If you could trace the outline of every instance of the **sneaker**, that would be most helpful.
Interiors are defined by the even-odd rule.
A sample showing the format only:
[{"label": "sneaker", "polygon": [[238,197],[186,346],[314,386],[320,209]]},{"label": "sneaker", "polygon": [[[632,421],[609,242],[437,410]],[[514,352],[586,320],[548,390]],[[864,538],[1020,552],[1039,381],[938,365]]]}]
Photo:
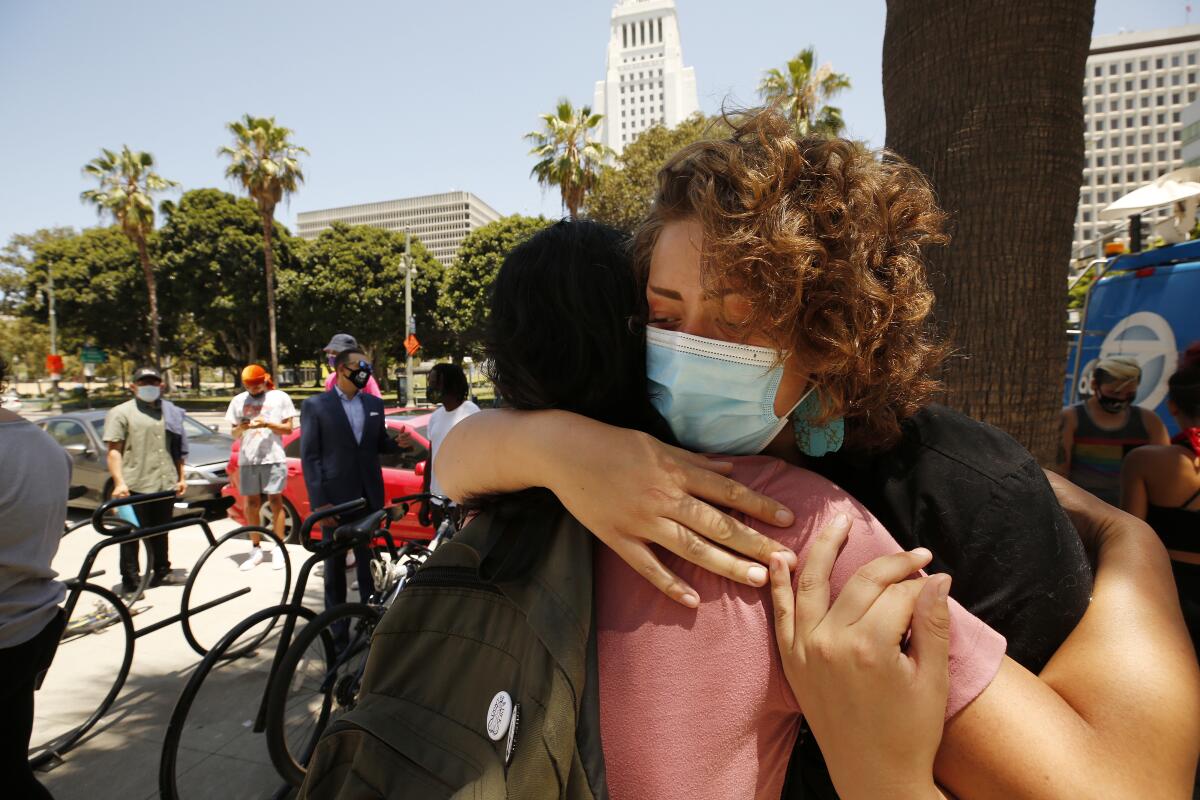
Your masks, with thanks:
[{"label": "sneaker", "polygon": [[252,547],[250,555],[239,567],[241,571],[247,571],[251,570],[263,561],[263,557],[262,548],[257,547]]},{"label": "sneaker", "polygon": [[152,587],[165,586],[177,586],[184,585],[187,580],[187,574],[185,569],[177,569],[162,573],[157,573],[152,577],[149,585]]},{"label": "sneaker", "polygon": [[272,564],[272,569],[277,570],[283,569],[285,565],[284,550],[283,546],[276,545],[272,552],[272,556],[271,560]]}]

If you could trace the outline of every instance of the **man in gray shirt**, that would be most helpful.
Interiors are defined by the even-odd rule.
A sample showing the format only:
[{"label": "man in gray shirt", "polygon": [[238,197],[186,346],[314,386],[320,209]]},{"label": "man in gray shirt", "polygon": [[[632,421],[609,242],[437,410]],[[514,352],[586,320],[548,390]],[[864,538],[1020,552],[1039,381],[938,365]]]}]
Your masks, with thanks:
[{"label": "man in gray shirt", "polygon": [[[60,606],[66,589],[50,566],[63,533],[71,469],[71,459],[49,435],[12,412],[0,408],[0,528],[0,775],[4,776],[4,795],[13,797],[50,798],[29,767],[27,753],[32,729],[35,677],[50,665],[65,624]],[[0,357],[0,393],[4,388],[7,364]]]}]

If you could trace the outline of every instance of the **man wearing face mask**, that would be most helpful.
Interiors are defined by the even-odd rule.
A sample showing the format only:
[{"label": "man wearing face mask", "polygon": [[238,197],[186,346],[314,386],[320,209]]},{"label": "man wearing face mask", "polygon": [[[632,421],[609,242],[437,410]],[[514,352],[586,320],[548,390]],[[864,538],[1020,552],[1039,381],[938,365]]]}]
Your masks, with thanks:
[{"label": "man wearing face mask", "polygon": [[[260,365],[254,364],[243,369],[241,377],[246,390],[231,401],[226,414],[233,436],[239,439],[238,468],[239,493],[243,499],[243,513],[248,524],[258,524],[263,494],[267,494],[272,514],[272,526],[279,540],[283,538],[286,520],[282,494],[287,482],[286,458],[282,436],[291,432],[296,412],[291,399],[285,392],[276,389],[270,375]],[[260,534],[251,532],[251,554],[241,565],[241,570],[250,570],[263,561]],[[283,569],[284,563],[282,547],[272,549],[272,569]]]},{"label": "man wearing face mask", "polygon": [[[113,484],[112,498],[174,490],[178,497],[185,493],[184,465],[188,447],[182,410],[162,397],[162,380],[160,371],[151,365],[135,369],[131,386],[135,398],[111,409],[106,416],[103,437],[108,446],[107,463]],[[174,582],[169,563],[167,535],[163,534],[145,541],[153,557],[154,574],[150,586]],[[140,570],[137,541],[120,545],[120,565],[123,591],[128,593],[138,589]],[[140,528],[169,523],[173,517],[173,499],[134,505]]]},{"label": "man wearing face mask", "polygon": [[1165,426],[1153,411],[1133,405],[1141,377],[1141,369],[1136,359],[1126,356],[1113,356],[1100,360],[1093,369],[1090,395],[1085,401],[1063,409],[1061,417],[1062,434],[1055,471],[1112,505],[1120,506],[1120,474],[1122,461],[1131,450],[1144,444],[1167,445],[1170,440]]},{"label": "man wearing face mask", "polygon": [[[336,333],[324,348],[330,373],[327,377],[325,383],[326,392],[332,390],[337,380],[336,360],[338,355],[348,350],[360,351],[360,347],[355,337],[347,333]],[[372,375],[362,391],[367,394],[382,398],[382,394],[377,382]]]},{"label": "man wearing face mask", "polygon": [[[301,456],[303,473],[311,507],[315,509],[363,498],[368,502],[362,514],[381,509],[385,503],[380,453],[395,453],[402,448],[388,435],[382,400],[367,393],[365,389],[372,377],[372,367],[364,354],[355,348],[340,352],[335,363],[336,381],[332,390],[310,397],[303,403],[301,413]],[[326,608],[346,601],[346,559],[343,553],[325,560],[324,571]],[[371,586],[369,550],[356,547],[356,567],[360,593],[365,602]],[[344,631],[334,633],[340,638]]]}]

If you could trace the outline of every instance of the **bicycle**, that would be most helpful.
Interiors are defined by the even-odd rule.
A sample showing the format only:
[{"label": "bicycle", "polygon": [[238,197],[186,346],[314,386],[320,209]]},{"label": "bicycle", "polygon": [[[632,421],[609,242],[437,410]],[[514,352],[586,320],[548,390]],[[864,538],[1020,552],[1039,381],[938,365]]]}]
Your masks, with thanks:
[{"label": "bicycle", "polygon": [[[35,732],[31,739],[28,758],[35,770],[60,759],[83,738],[109,710],[121,692],[131,668],[137,639],[178,622],[186,623],[190,616],[214,607],[243,593],[238,591],[194,607],[182,606],[180,613],[139,629],[134,628],[132,604],[142,597],[154,566],[153,557],[147,547],[147,565],[138,589],[124,599],[112,591],[90,581],[106,572],[94,569],[97,558],[106,548],[143,540],[194,525],[200,526],[212,547],[216,541],[206,521],[197,517],[182,517],[162,525],[139,528],[108,514],[116,508],[175,498],[173,490],[111,499],[96,509],[90,519],[67,527],[63,535],[90,523],[97,532],[106,537],[90,548],[77,575],[64,581],[68,590],[63,609],[67,622],[53,662],[36,680],[35,690],[53,693],[69,693],[72,697],[85,699],[78,706],[90,710],[66,720],[35,719]],[[74,666],[84,661],[92,664],[89,675],[111,674],[111,682],[81,677]],[[102,665],[105,658],[111,663],[111,669],[96,669],[97,659]],[[117,634],[121,643],[114,642],[108,634]],[[101,635],[106,637],[102,645],[95,645]]]},{"label": "bicycle", "polygon": [[[430,550],[414,541],[397,550],[385,523],[404,518],[412,501],[429,499],[429,495],[413,495],[392,500],[394,505],[337,527],[332,535],[316,541],[311,534],[317,522],[358,512],[366,505],[362,499],[318,511],[307,518],[300,529],[300,541],[311,554],[300,568],[290,602],[261,610],[239,622],[210,650],[189,679],[171,715],[160,761],[160,795],[171,800],[179,797],[180,751],[185,748],[185,735],[196,739],[192,746],[236,749],[243,758],[263,760],[248,748],[255,747],[244,735],[268,732],[267,747],[273,764],[290,786],[303,776],[303,766],[328,722],[352,704],[374,624]],[[372,549],[372,576],[377,590],[370,603],[343,603],[318,614],[303,604],[309,576],[316,564],[333,555],[352,549],[356,544],[372,542],[380,546]],[[302,651],[319,641],[327,669],[323,674],[337,691],[329,691],[322,711],[299,737],[283,720],[282,712],[271,717],[269,706],[272,690],[288,662],[287,682],[293,679],[298,658],[288,659],[291,648],[302,646]],[[255,717],[234,729],[222,701],[234,692],[223,690],[225,685],[251,679],[263,680],[265,684]],[[270,661],[243,643],[247,636],[259,645],[266,639],[260,628],[282,621]],[[332,623],[347,622],[347,646],[334,653]],[[236,676],[217,670],[235,663],[249,667]],[[197,703],[201,691],[212,691],[212,699]],[[266,791],[263,775],[253,776]],[[235,660],[228,653],[240,652],[243,658]],[[380,549],[388,551],[389,560],[383,560]],[[297,634],[295,625],[302,620],[305,624]]]}]

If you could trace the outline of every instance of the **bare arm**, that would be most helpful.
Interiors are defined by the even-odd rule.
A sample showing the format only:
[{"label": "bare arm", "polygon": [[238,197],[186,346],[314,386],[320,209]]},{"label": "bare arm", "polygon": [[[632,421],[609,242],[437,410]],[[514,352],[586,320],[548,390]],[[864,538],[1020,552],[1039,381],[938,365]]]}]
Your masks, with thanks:
[{"label": "bare arm", "polygon": [[1007,659],[993,683],[966,709],[947,723],[934,771],[940,783],[962,797],[1190,797],[1200,742],[1200,675],[1176,598],[1167,555],[1152,530],[1136,519],[1112,508],[1064,481],[1053,481],[1063,504],[1096,552],[1098,560],[1092,603],[1085,616],[1038,677]]},{"label": "bare arm", "polygon": [[1060,413],[1060,436],[1055,463],[1054,471],[1060,475],[1067,477],[1070,471],[1070,460],[1076,427],[1076,418],[1073,409],[1069,407],[1063,409]]},{"label": "bare arm", "polygon": [[107,459],[107,466],[114,483],[112,497],[127,497],[130,493],[123,477],[123,456],[124,442],[108,442]]},{"label": "bare arm", "polygon": [[[763,586],[767,580],[766,564],[771,552],[779,552],[792,564],[796,554],[727,515],[717,507],[734,509],[773,525],[790,525],[795,517],[786,507],[723,476],[733,465],[663,444],[645,433],[614,427],[564,411],[484,410],[461,421],[445,437],[434,460],[440,484],[451,498],[461,503],[479,495],[509,492],[537,486],[549,488],[573,515],[626,562],[674,600],[694,608],[699,601],[695,591],[665,567],[649,546],[654,543],[705,569],[747,585]],[[754,560],[736,557],[738,552]]]},{"label": "bare arm", "polygon": [[1146,519],[1148,508],[1147,486],[1143,474],[1146,464],[1145,454],[1139,447],[1129,454],[1122,463],[1121,476],[1121,506],[1124,511],[1142,520]]},{"label": "bare arm", "polygon": [[1165,425],[1155,412],[1147,409],[1139,408],[1150,437],[1150,444],[1161,445],[1170,445],[1170,437]]}]

